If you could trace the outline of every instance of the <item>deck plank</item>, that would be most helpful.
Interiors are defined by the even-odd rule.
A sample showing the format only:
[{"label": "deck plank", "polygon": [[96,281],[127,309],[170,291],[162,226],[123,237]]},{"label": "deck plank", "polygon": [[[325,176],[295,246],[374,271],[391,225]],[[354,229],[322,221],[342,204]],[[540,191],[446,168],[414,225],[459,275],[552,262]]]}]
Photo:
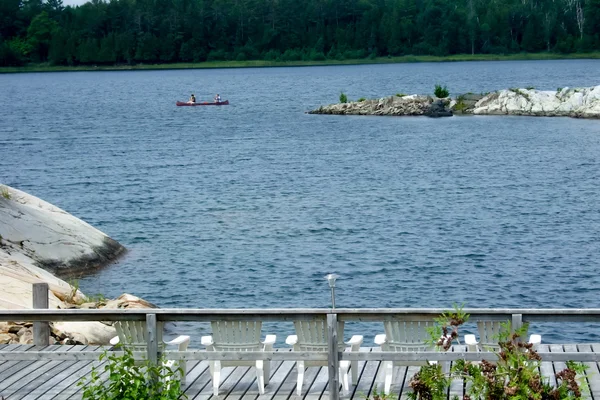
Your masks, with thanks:
[{"label": "deck plank", "polygon": [[[540,362],[540,373],[543,379],[548,382],[553,386],[557,385],[556,384],[556,380],[554,374],[554,368],[552,362]],[[538,350],[539,353],[550,352],[550,346],[547,344],[540,344]]]},{"label": "deck plank", "polygon": [[187,381],[188,383],[185,392],[189,399],[196,399],[208,385],[212,389],[212,379],[210,374],[208,361],[207,360],[205,366],[200,365],[195,368],[192,372],[191,370],[192,374],[188,376]]},{"label": "deck plank", "polygon": [[[81,388],[76,385],[82,376],[89,375],[93,365],[100,365],[100,361],[49,360],[37,361],[13,360],[0,364],[0,393],[8,400],[21,400],[81,398]],[[306,367],[302,396],[295,395],[297,371],[296,363],[290,360],[272,362],[270,383],[266,386],[264,395],[259,396],[256,382],[255,369],[251,367],[223,367],[219,399],[238,400],[328,400],[328,367]],[[384,387],[380,361],[359,361],[357,386],[352,386],[348,393],[340,392],[341,399],[353,400],[364,399],[366,395],[371,397],[376,384],[380,393]],[[207,360],[200,361],[188,361],[188,374],[184,389],[190,399],[217,400],[212,394],[211,379]],[[417,365],[409,367],[395,367],[391,399],[406,399],[411,390],[408,385],[411,377],[420,369]],[[590,368],[586,376],[589,387],[582,398],[600,400],[600,368],[597,362],[586,362]],[[540,352],[600,352],[600,344],[580,344],[576,345],[544,344],[540,346]],[[543,362],[540,366],[540,371],[546,380],[555,385],[554,373],[561,370],[565,366],[564,362]],[[107,347],[95,346],[47,346],[46,351],[101,351]],[[37,351],[42,348],[28,345],[5,345],[0,348],[0,352],[21,351]],[[457,381],[452,383],[448,396],[456,395],[463,397],[463,381]],[[377,352],[380,348],[361,348],[360,352]],[[462,351],[457,347],[452,351]]]},{"label": "deck plank", "polygon": [[[204,386],[194,398],[194,399],[199,400],[207,400],[211,398],[213,393],[212,379],[208,370],[207,369],[208,377],[208,384]],[[223,385],[227,380],[230,375],[232,374],[236,367],[222,367],[219,388],[220,397],[223,398],[225,397],[221,394],[221,389]]]},{"label": "deck plank", "polygon": [[[86,361],[82,362],[74,361],[63,361],[60,367],[61,371],[48,379],[44,380],[45,376],[39,377],[30,383],[34,386],[34,389],[21,398],[24,400],[33,400],[43,397],[50,396],[54,396],[53,391],[58,384],[79,370],[92,362],[93,361]],[[77,346],[68,346],[72,348],[66,350],[68,351],[78,351]]]},{"label": "deck plank", "polygon": [[[93,368],[95,368],[99,371],[103,370],[106,361],[93,360],[93,361],[78,362],[81,368],[60,382],[43,396],[44,399],[68,399],[80,392],[80,388],[76,384],[85,376],[89,377]],[[108,347],[98,346],[88,346],[87,348],[95,352],[101,352]],[[77,346],[80,348],[75,351],[81,351],[82,346]]]},{"label": "deck plank", "polygon": [[[589,367],[587,371],[586,370],[587,381],[591,394],[594,399],[600,399],[600,371],[598,363],[594,362],[583,363]],[[583,345],[578,345],[579,351],[584,352],[600,351],[600,345],[596,344],[581,344]]]},{"label": "deck plank", "polygon": [[[564,351],[567,352],[577,352],[581,351],[576,344],[565,344],[564,347]],[[582,398],[585,399],[592,399],[592,395],[588,384],[588,387],[583,387],[582,390]],[[578,382],[582,380],[585,381],[585,377],[580,374],[577,375]],[[566,368],[566,364],[564,364],[565,366]]]},{"label": "deck plank", "polygon": [[231,374],[223,382],[220,386],[219,397],[225,398],[229,398],[230,394],[234,392],[237,388],[239,384],[241,389],[243,385],[247,389],[250,385],[246,382],[256,380],[256,370],[254,367],[246,366],[236,366]]},{"label": "deck plank", "polygon": [[[12,364],[5,369],[0,375],[0,393],[5,396],[17,389],[18,389],[19,381],[35,373],[35,370],[49,363],[47,360],[35,361],[20,361],[16,360],[11,362]],[[56,347],[61,347],[56,345],[50,346],[36,346],[27,345],[21,350],[30,351],[35,351],[39,350],[50,351],[54,351]]]},{"label": "deck plank", "polygon": [[[370,396],[373,384],[377,378],[380,362],[378,361],[369,361],[367,362],[363,362],[362,370],[360,372],[357,384],[353,390],[353,397],[366,398],[364,397]],[[376,352],[381,351],[379,347],[375,348],[371,348],[361,347],[359,351],[362,352]],[[359,362],[359,366],[361,365]]]},{"label": "deck plank", "polygon": [[[256,372],[254,368],[252,368],[246,376],[245,380],[235,387],[234,391],[227,398],[227,400],[231,400],[248,399],[248,400],[257,399],[260,395],[256,378]],[[273,377],[279,367],[281,366],[282,362],[280,361],[272,361],[271,364],[271,377]],[[269,386],[272,384],[270,380],[269,383],[265,385],[265,393],[269,390]]]},{"label": "deck plank", "polygon": [[[17,380],[4,389],[3,390],[0,384],[0,389],[5,397],[10,397],[12,399],[18,399],[22,398],[41,384],[47,381],[51,377],[50,372],[63,363],[63,361],[57,360],[47,361],[49,360],[39,360],[41,361],[36,361],[27,368],[12,376]],[[52,351],[65,350],[65,345],[54,345],[44,349],[47,351]],[[74,346],[66,346],[68,351]]]},{"label": "deck plank", "polygon": [[270,400],[280,391],[285,391],[285,388],[282,389],[284,383],[290,380],[289,376],[294,372],[295,362],[291,361],[283,361],[271,375],[270,383],[265,387],[265,394],[258,397],[258,400]]},{"label": "deck plank", "polygon": [[[449,398],[451,399],[455,396],[462,400],[464,393],[464,383],[463,379],[453,379],[450,386],[449,391]],[[467,346],[465,345],[456,345],[452,347],[452,352],[464,352],[468,351]],[[449,373],[454,363],[445,363],[447,364],[442,363],[443,368],[447,369],[446,373]]]}]

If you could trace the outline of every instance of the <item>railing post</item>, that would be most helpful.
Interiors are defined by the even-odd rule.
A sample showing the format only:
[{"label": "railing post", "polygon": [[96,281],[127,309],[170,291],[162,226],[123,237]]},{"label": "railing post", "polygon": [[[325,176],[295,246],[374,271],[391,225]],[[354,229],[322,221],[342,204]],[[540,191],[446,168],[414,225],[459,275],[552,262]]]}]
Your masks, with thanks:
[{"label": "railing post", "polygon": [[[522,319],[522,314],[512,314],[511,327],[511,333],[515,332],[521,328],[523,324]],[[526,340],[528,339],[519,337],[520,338],[516,338],[517,342],[521,342],[528,341]]]},{"label": "railing post", "polygon": [[[49,291],[47,283],[34,283],[32,289],[33,309],[48,309],[49,305]],[[37,346],[48,346],[50,334],[49,323],[48,321],[33,321],[33,344]]]},{"label": "railing post", "polygon": [[339,400],[339,364],[337,328],[337,314],[327,314],[328,340],[328,362],[329,384],[329,396],[330,400]]},{"label": "railing post", "polygon": [[511,329],[512,332],[514,332],[518,330],[522,327],[523,324],[522,319],[522,314],[512,314]]},{"label": "railing post", "polygon": [[156,366],[158,363],[158,353],[157,330],[157,321],[156,314],[152,313],[148,313],[146,316],[147,342],[147,358],[151,365]]}]

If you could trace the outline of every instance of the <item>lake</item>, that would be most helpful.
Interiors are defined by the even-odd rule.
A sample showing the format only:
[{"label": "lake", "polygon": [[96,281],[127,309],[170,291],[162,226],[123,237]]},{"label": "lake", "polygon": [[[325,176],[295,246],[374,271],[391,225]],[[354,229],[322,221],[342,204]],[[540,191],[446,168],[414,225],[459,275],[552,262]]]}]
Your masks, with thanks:
[{"label": "lake", "polygon": [[[128,291],[164,307],[329,307],[330,293],[324,276],[331,271],[339,274],[336,297],[337,307],[450,307],[455,302],[469,307],[599,307],[600,199],[600,121],[557,118],[470,116],[435,119],[420,117],[369,117],[305,115],[305,111],[337,101],[342,91],[351,99],[381,97],[398,93],[432,93],[435,84],[447,85],[452,94],[531,86],[541,89],[597,85],[600,81],[600,60],[473,62],[283,68],[56,73],[0,75],[0,182],[21,189],[64,209],[108,234],[131,250],[124,259],[90,276],[78,277],[84,293],[115,296]],[[232,105],[220,107],[176,107],[174,103],[194,93],[199,101],[210,100],[217,92]],[[576,329],[548,334],[559,341],[580,332]],[[599,333],[584,332],[585,339],[598,340]]]}]

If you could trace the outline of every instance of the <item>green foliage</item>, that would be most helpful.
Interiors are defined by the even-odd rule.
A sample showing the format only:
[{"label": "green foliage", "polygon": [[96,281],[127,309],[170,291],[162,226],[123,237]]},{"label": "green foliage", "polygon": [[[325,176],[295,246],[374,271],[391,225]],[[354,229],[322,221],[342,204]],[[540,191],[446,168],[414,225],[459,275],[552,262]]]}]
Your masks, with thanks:
[{"label": "green foliage", "polygon": [[339,97],[340,104],[341,103],[346,103],[348,102],[348,98],[347,98],[346,94],[345,94],[342,92]]},{"label": "green foliage", "polygon": [[366,100],[366,98],[364,97],[362,97],[357,100],[358,102],[362,102]]},{"label": "green foliage", "polygon": [[443,373],[441,364],[437,363],[438,364],[431,364],[421,367],[419,371],[411,378],[409,385],[414,391],[408,394],[409,399],[416,400],[424,399],[431,400],[445,400],[447,397],[447,392],[451,382],[452,378]]},{"label": "green foliage", "polygon": [[[422,367],[410,380],[410,386],[413,391],[408,397],[414,400],[440,400],[445,399],[452,380],[459,379],[464,381],[467,392],[465,399],[490,400],[545,399],[576,400],[581,399],[582,389],[586,387],[585,374],[587,367],[580,363],[569,361],[566,368],[556,374],[557,386],[553,387],[541,377],[539,370],[541,358],[531,344],[523,342],[521,338],[526,337],[528,327],[526,325],[511,333],[511,324],[503,324],[498,339],[500,350],[496,353],[499,360],[495,363],[484,360],[479,364],[462,360],[455,361],[449,374],[444,373],[440,364],[431,364]],[[458,337],[458,327],[468,320],[469,316],[462,311],[463,306],[455,306],[453,311],[446,311],[436,319],[436,327],[430,330],[431,340],[438,348],[447,351],[453,339]],[[450,327],[452,332],[448,333]]]},{"label": "green foliage", "polygon": [[2,186],[1,188],[0,186],[0,195],[4,198],[8,200],[12,199],[11,198],[11,195],[7,187]]},{"label": "green foliage", "polygon": [[449,91],[448,91],[446,86],[442,86],[437,84],[436,83],[434,91],[434,95],[439,98],[445,98],[449,96]]},{"label": "green foliage", "polygon": [[[543,1],[538,7],[529,7],[520,0],[465,2],[426,1],[380,1],[376,0],[334,1],[307,0],[303,2],[262,0],[217,0],[158,2],[152,8],[147,1],[114,0],[93,2],[76,7],[62,7],[60,0],[38,1],[3,0],[0,4],[0,66],[17,66],[30,62],[50,62],[57,65],[188,62],[269,60],[274,62],[335,61],[365,59],[393,63],[399,55],[407,61],[416,60],[415,56],[439,56],[458,55],[463,58],[478,55],[493,59],[492,54],[515,54],[522,58],[525,51],[535,53],[538,58],[546,55],[593,51],[599,49],[600,0],[586,0],[580,17],[571,3]],[[300,21],[313,21],[307,25]]]},{"label": "green foliage", "polygon": [[[122,347],[123,355],[112,354],[106,350],[100,357],[101,361],[108,361],[102,370],[94,366],[89,377],[84,377],[76,384],[83,389],[83,400],[136,399],[169,400],[174,400],[187,397],[182,391],[180,382],[177,376],[180,372],[164,365],[161,359],[157,365],[151,365],[148,361],[141,363],[135,361],[131,350]],[[109,379],[104,383],[104,375]]]},{"label": "green foliage", "polygon": [[535,87],[531,86],[526,87],[527,90],[535,90]]},{"label": "green foliage", "polygon": [[396,95],[394,96],[401,97],[403,97],[407,95],[403,93],[396,93]]},{"label": "green foliage", "polygon": [[365,400],[390,400],[394,397],[390,394],[386,394],[383,392],[379,392],[378,389],[377,385],[375,384],[373,388],[372,394],[369,398],[369,396],[365,396]]}]

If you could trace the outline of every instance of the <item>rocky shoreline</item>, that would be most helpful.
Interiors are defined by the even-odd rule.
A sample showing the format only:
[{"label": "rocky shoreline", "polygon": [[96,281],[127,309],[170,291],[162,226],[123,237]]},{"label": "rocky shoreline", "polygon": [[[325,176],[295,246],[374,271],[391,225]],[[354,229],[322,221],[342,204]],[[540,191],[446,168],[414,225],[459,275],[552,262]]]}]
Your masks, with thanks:
[{"label": "rocky shoreline", "polygon": [[[90,225],[59,208],[36,197],[5,185],[0,185],[0,309],[32,309],[32,283],[46,282],[49,287],[49,308],[155,308],[156,306],[134,296],[125,294],[114,300],[99,299],[92,301],[75,287],[55,275],[65,276],[75,273],[82,274],[105,266],[114,261],[126,252],[125,247]],[[106,344],[116,333],[111,323],[93,322],[60,322],[51,324],[50,344]],[[32,344],[31,323],[0,322],[0,343]]]},{"label": "rocky shoreline", "polygon": [[563,116],[577,118],[600,119],[600,85],[594,87],[584,88],[563,88],[556,91],[542,91],[531,88],[519,89],[515,88],[502,90],[485,94],[479,94],[468,93],[453,98],[449,97],[440,99],[423,95],[397,95],[376,99],[336,104],[320,107],[307,113],[312,114],[357,115],[404,116],[419,116],[440,117],[451,116],[456,114],[473,115],[510,115],[533,116]]}]

